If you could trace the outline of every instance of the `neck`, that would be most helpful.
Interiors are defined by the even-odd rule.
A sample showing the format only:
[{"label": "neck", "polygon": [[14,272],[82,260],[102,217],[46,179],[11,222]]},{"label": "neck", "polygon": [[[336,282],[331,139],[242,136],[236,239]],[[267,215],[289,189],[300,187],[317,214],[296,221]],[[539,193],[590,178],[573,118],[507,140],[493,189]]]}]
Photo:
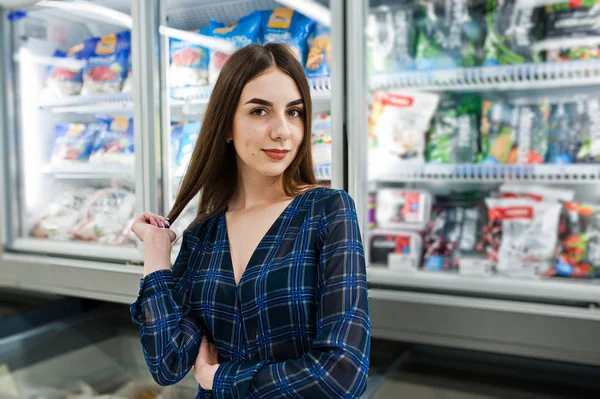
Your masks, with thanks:
[{"label": "neck", "polygon": [[282,176],[276,176],[272,177],[260,175],[254,171],[240,171],[238,173],[238,186],[234,195],[229,204],[229,210],[236,210],[249,209],[257,206],[261,206],[289,199],[284,193],[282,181]]}]

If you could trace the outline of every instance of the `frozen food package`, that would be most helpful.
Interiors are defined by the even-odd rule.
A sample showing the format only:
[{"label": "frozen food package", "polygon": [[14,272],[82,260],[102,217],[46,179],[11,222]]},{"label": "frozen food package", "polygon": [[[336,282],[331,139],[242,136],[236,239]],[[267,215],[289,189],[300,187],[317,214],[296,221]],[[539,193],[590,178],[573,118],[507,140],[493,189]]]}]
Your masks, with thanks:
[{"label": "frozen food package", "polygon": [[72,230],[82,218],[82,213],[91,199],[95,190],[91,188],[84,187],[79,189],[61,191],[50,201],[45,210],[42,217],[36,222],[31,231],[31,236],[38,238],[43,238],[57,240],[68,240],[72,238]]},{"label": "frozen food package", "polygon": [[[549,119],[548,143],[548,147],[545,159],[545,163],[556,164],[571,164],[577,162],[578,155],[582,147],[585,118],[585,101],[574,101],[560,102],[553,105]],[[582,153],[585,152],[585,148]]]},{"label": "frozen food package", "polygon": [[[215,21],[211,21],[210,30],[210,35],[216,37],[228,40],[234,43],[235,47],[238,49],[247,45],[260,42],[261,26],[261,11],[255,11],[229,26],[223,24]],[[218,50],[210,50],[209,70],[208,75],[210,84],[215,84],[218,78],[220,72],[230,55],[224,53]]]},{"label": "frozen food package", "polygon": [[577,115],[577,125],[580,129],[578,132],[578,140],[580,144],[576,157],[577,163],[600,163],[600,97],[594,96],[588,96],[583,100],[578,102],[579,108]]},{"label": "frozen food package", "polygon": [[107,244],[117,242],[126,223],[132,218],[135,204],[135,196],[128,188],[116,186],[110,188],[102,189],[95,192],[89,204],[84,211],[82,220],[73,230],[73,236],[79,240],[90,241]]},{"label": "frozen food package", "polygon": [[307,77],[317,77],[330,76],[331,71],[332,47],[330,29],[324,25],[316,24],[309,42],[309,48],[305,66],[305,69]]},{"label": "frozen food package", "polygon": [[457,68],[461,66],[468,67],[477,65],[477,49],[484,36],[481,24],[474,14],[474,9],[465,0],[424,0],[424,17],[419,22],[420,27],[417,39],[416,54],[416,68],[422,70]]},{"label": "frozen food package", "polygon": [[134,142],[133,119],[124,117],[98,117],[96,122],[99,127],[99,132],[91,152],[89,159],[91,163],[118,164],[131,165],[135,162],[134,155]]},{"label": "frozen food package", "polygon": [[422,230],[429,220],[431,213],[432,201],[431,196],[428,192],[420,190],[390,189],[386,188],[377,191],[376,204],[376,219],[377,225],[383,228],[393,228],[413,230]]},{"label": "frozen food package", "polygon": [[119,236],[115,242],[115,245],[124,246],[135,246],[137,238],[131,229],[132,225],[135,220],[135,216],[127,221],[124,226]]},{"label": "frozen food package", "polygon": [[331,166],[332,159],[331,134],[331,119],[330,110],[313,114],[312,133],[312,149],[313,165],[316,167],[322,167]]},{"label": "frozen food package", "polygon": [[172,166],[176,166],[177,155],[179,151],[184,130],[187,122],[183,121],[176,122],[175,120],[171,122],[170,147],[170,162]]},{"label": "frozen food package", "polygon": [[527,0],[489,0],[485,19],[486,21],[487,33],[484,46],[484,65],[507,65],[542,61],[542,53],[536,49],[536,43],[542,39],[544,34],[543,21],[543,7],[538,3]]},{"label": "frozen food package", "polygon": [[111,34],[99,37],[92,37],[84,41],[84,56],[87,63],[83,72],[83,87],[81,93],[83,95],[117,93],[121,92],[123,83],[127,76],[131,47],[131,39],[129,31],[124,31],[115,34]]},{"label": "frozen food package", "polygon": [[482,106],[481,131],[480,138],[482,153],[482,159],[483,163],[500,164],[539,164],[544,162],[548,147],[550,112],[551,108],[549,102],[544,99],[540,99],[538,104],[520,103],[515,100],[514,104],[500,99],[498,100],[484,100]]},{"label": "frozen food package", "polygon": [[377,154],[383,159],[392,157],[398,159],[419,162],[425,162],[425,150],[426,136],[432,118],[437,108],[439,98],[439,94],[420,92],[401,91],[403,92],[374,92],[375,102],[381,104],[379,113],[372,112],[370,122],[373,126],[373,135],[376,136]]},{"label": "frozen food package", "polygon": [[370,9],[367,18],[366,32],[367,56],[367,75],[391,73],[414,69],[414,62],[417,31],[415,17],[417,2],[412,0],[405,0],[396,5],[383,5]]},{"label": "frozen food package", "polygon": [[187,122],[183,127],[180,144],[175,161],[175,176],[183,176],[189,164],[198,138],[201,126],[199,122]]},{"label": "frozen food package", "polygon": [[428,134],[426,150],[426,160],[430,163],[443,164],[472,163],[476,161],[479,154],[478,138],[481,100],[477,95],[464,94],[460,96],[448,95],[443,97],[433,118]]},{"label": "frozen food package", "polygon": [[595,59],[600,58],[600,2],[596,0],[587,0],[585,1],[561,1],[548,3],[545,8],[545,39],[536,46],[541,50],[546,50],[546,61],[565,61],[583,59]]},{"label": "frozen food package", "polygon": [[127,77],[123,83],[122,90],[123,93],[131,93],[133,90],[133,81],[132,62],[132,58],[131,55],[128,59]]},{"label": "frozen food package", "polygon": [[[181,88],[202,86],[208,84],[209,65],[210,57],[210,49],[200,45],[173,38],[170,38],[169,44],[170,62],[168,76],[169,85],[177,98],[176,91],[172,88]],[[212,20],[211,26],[198,30],[201,35],[211,35],[211,28],[221,27]]]},{"label": "frozen food package", "polygon": [[369,254],[370,258],[369,261],[371,265],[378,265],[387,266],[392,269],[417,270],[420,261],[422,250],[422,239],[419,234],[414,232],[382,229],[374,229],[369,234],[369,245],[370,249]]},{"label": "frozen food package", "polygon": [[514,277],[538,277],[546,273],[553,266],[557,241],[561,208],[561,204],[548,202],[537,202],[526,199],[501,199],[487,198],[486,202],[489,220],[493,222],[499,222],[501,226],[501,236],[497,256],[497,270],[499,274]]},{"label": "frozen food package", "polygon": [[60,164],[66,161],[87,161],[90,155],[98,133],[98,129],[96,124],[73,123],[61,123],[54,126],[54,141],[51,158],[51,163],[55,165]]},{"label": "frozen food package", "polygon": [[[79,95],[81,91],[83,82],[82,73],[83,65],[78,67],[64,66],[48,66],[41,96],[44,99],[51,99],[57,97],[64,97],[68,96]],[[53,56],[58,59],[70,59],[80,61],[83,59],[83,43],[73,47],[65,53],[59,50],[55,51]]]},{"label": "frozen food package", "polygon": [[527,198],[539,202],[569,202],[573,201],[575,194],[574,190],[535,184],[523,184],[507,183],[500,186],[499,190],[501,198]]},{"label": "frozen food package", "polygon": [[278,8],[271,10],[265,10],[261,11],[262,20],[261,25],[261,41],[263,44],[272,43],[280,43],[288,45],[292,50],[302,65],[305,65],[307,60],[307,40],[315,25],[315,22],[305,16],[294,10],[289,8]]}]

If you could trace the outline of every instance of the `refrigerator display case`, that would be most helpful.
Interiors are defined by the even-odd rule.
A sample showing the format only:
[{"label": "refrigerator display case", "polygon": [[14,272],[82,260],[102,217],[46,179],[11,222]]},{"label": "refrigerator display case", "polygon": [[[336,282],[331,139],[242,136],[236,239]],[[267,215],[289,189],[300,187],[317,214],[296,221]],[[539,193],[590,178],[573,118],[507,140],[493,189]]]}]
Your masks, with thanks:
[{"label": "refrigerator display case", "polygon": [[347,2],[347,60],[364,60],[346,63],[349,191],[356,200],[365,244],[374,336],[418,342],[587,363],[600,364],[600,355],[594,342],[600,313],[595,309],[600,299],[596,245],[599,163],[596,143],[600,127],[596,121],[599,78],[597,15],[596,2],[498,1],[376,0]]}]

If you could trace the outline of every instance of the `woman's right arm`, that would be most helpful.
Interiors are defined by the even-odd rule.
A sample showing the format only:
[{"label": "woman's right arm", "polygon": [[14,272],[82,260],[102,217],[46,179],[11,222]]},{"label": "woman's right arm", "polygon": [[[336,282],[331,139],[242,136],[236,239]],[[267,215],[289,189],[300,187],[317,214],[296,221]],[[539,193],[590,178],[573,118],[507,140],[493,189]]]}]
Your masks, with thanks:
[{"label": "woman's right arm", "polygon": [[151,225],[140,226],[131,227],[144,242],[144,276],[142,280],[138,299],[130,308],[133,321],[139,325],[139,334],[146,362],[155,381],[162,386],[175,384],[185,377],[193,365],[198,354],[202,335],[200,317],[189,307],[189,295],[188,264],[190,252],[190,239],[184,236],[180,252],[171,271],[170,266],[170,254],[172,235],[170,230],[157,228]]}]

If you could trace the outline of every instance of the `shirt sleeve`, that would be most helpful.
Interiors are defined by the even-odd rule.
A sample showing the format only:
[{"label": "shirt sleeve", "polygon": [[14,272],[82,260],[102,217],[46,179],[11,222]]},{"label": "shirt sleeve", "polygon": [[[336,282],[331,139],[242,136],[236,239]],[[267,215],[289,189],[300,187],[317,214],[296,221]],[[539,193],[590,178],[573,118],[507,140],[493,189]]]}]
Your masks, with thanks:
[{"label": "shirt sleeve", "polygon": [[370,322],[368,305],[366,273],[364,255],[354,203],[347,193],[338,190],[327,202],[324,213],[325,222],[322,249],[319,262],[320,282],[317,288],[320,293],[320,300],[317,317],[316,336],[309,351],[300,358],[281,362],[260,361],[256,362],[225,362],[220,365],[214,377],[213,394],[216,399],[247,398],[357,398],[365,391],[368,373],[370,345]]},{"label": "shirt sleeve", "polygon": [[140,292],[137,300],[130,308],[133,321],[139,325],[139,334],[146,362],[155,381],[162,386],[175,384],[185,377],[193,365],[198,354],[202,336],[200,319],[198,315],[194,313],[189,304],[189,288],[187,274],[190,255],[190,242],[188,237],[184,236],[181,249],[172,270],[160,270],[147,275],[141,282]]}]

